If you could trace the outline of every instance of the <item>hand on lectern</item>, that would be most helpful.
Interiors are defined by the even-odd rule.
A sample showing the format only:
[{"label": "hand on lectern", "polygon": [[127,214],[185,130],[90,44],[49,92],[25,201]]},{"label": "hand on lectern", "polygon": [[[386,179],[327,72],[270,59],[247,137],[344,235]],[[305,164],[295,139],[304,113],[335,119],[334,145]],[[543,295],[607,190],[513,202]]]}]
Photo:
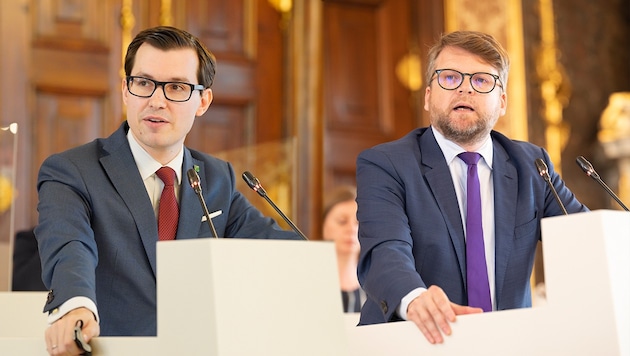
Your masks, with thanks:
[{"label": "hand on lectern", "polygon": [[85,350],[80,350],[76,343],[74,332],[75,327],[81,320],[83,327],[81,330],[85,342],[89,343],[92,338],[100,335],[100,327],[93,314],[88,308],[78,308],[71,311],[56,321],[46,330],[45,335],[47,350],[50,355],[81,355],[85,354]]},{"label": "hand on lectern", "polygon": [[480,308],[462,306],[451,302],[447,296],[441,288],[435,285],[430,287],[424,292],[414,299],[409,305],[407,311],[407,319],[414,322],[431,344],[440,343],[444,342],[442,334],[447,335],[451,334],[450,323],[455,322],[457,315],[480,313],[484,311]]}]

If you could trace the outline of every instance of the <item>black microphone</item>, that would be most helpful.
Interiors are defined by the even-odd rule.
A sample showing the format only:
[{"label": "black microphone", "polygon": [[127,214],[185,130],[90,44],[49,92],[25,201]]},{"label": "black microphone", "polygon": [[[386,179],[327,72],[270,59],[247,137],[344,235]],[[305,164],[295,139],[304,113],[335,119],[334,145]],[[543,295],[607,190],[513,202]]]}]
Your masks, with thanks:
[{"label": "black microphone", "polygon": [[278,213],[290,226],[303,240],[309,240],[299,229],[276,205],[268,196],[266,191],[262,186],[259,180],[253,174],[246,170],[242,175],[244,180],[250,188],[256,192],[268,202]]},{"label": "black microphone", "polygon": [[214,238],[218,238],[217,233],[211,218],[206,204],[202,194],[202,190],[199,176],[195,170],[192,168],[187,171],[187,174],[190,185],[198,196],[200,203],[209,226],[213,234]]},{"label": "black microphone", "polygon": [[616,202],[626,211],[630,211],[626,206],[620,199],[603,181],[598,173],[594,169],[591,163],[586,159],[582,156],[577,156],[576,162],[586,174],[592,178],[600,184],[612,198],[616,200]]},{"label": "black microphone", "polygon": [[568,215],[567,211],[551,181],[551,180],[546,163],[540,158],[535,160],[535,164],[541,177],[546,181],[553,193],[558,204],[561,208],[564,214]]}]

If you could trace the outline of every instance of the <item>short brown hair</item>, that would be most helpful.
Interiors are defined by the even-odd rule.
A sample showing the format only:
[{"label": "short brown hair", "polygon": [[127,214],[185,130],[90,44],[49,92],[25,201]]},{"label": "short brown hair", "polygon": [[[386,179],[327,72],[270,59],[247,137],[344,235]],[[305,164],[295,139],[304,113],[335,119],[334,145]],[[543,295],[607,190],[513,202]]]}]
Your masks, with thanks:
[{"label": "short brown hair", "polygon": [[428,86],[437,68],[435,63],[438,56],[445,47],[457,47],[467,51],[478,56],[497,70],[505,92],[507,84],[509,67],[509,58],[507,52],[495,38],[488,34],[475,31],[456,31],[442,36],[429,51],[426,76],[426,82]]},{"label": "short brown hair", "polygon": [[216,70],[216,60],[214,56],[197,37],[183,30],[168,26],[158,26],[141,31],[131,42],[128,47],[124,63],[125,74],[129,77],[135,63],[135,59],[138,49],[143,43],[147,43],[156,48],[163,50],[186,48],[190,48],[196,51],[199,62],[199,66],[197,70],[197,79],[204,88],[209,88],[212,86]]},{"label": "short brown hair", "polygon": [[349,185],[343,185],[335,188],[331,190],[325,194],[322,215],[322,222],[325,221],[326,217],[333,207],[340,203],[348,201],[352,201],[356,200],[357,193],[356,192],[356,187]]}]

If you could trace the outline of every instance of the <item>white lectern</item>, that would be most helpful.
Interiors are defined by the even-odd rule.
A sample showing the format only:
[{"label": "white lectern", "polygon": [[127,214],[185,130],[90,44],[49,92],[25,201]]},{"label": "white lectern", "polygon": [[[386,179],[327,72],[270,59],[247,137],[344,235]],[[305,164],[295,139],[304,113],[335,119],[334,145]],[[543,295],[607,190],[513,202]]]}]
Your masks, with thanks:
[{"label": "white lectern", "polygon": [[[93,355],[259,355],[349,355],[340,294],[334,245],[330,242],[239,239],[216,239],[206,238],[163,242],[157,243],[157,297],[158,337],[99,337],[92,340]],[[45,300],[45,293],[0,293],[0,355],[46,355],[44,336],[46,317],[41,313]]]},{"label": "white lectern", "polygon": [[430,345],[411,322],[392,323],[359,327],[349,330],[349,342],[355,355],[417,355],[421,354],[444,355],[630,355],[630,213],[605,210],[543,219],[542,226],[547,304],[542,307],[460,316],[453,326],[453,333],[440,345]]},{"label": "white lectern", "polygon": [[158,337],[161,355],[191,354],[209,355],[348,355],[347,349],[334,245],[326,242],[282,241],[239,239],[196,239],[158,243]]},{"label": "white lectern", "polygon": [[[460,316],[453,326],[453,332],[442,345],[429,345],[413,323],[403,322],[357,327],[352,326],[354,315],[344,322],[340,300],[333,245],[321,242],[201,239],[158,243],[158,337],[124,338],[100,337],[92,341],[93,355],[175,355],[184,354],[217,355],[353,355],[361,356],[406,355],[630,355],[630,213],[617,211],[596,211],[544,219],[542,225],[547,295],[547,304],[542,307]],[[32,315],[31,309],[41,310],[44,300],[30,303],[18,293],[0,293],[0,355],[46,355],[43,337],[44,317],[32,316],[33,334],[14,333],[18,328],[6,327],[5,323],[16,323],[3,316]]]}]

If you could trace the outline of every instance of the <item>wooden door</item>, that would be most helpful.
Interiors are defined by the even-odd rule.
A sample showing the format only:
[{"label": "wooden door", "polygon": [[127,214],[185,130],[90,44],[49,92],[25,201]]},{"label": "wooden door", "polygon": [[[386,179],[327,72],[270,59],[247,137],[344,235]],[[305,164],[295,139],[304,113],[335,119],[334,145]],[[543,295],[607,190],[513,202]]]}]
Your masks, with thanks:
[{"label": "wooden door", "polygon": [[[313,10],[312,6],[305,11],[307,19],[304,26],[309,27],[308,20],[321,20],[321,75],[322,79],[321,110],[313,110],[309,116],[302,119],[302,129],[315,128],[322,131],[310,135],[298,134],[301,147],[317,147],[305,150],[309,155],[300,156],[300,160],[321,158],[322,163],[308,166],[312,171],[300,172],[298,198],[299,216],[310,235],[316,238],[321,235],[321,203],[325,191],[338,185],[355,183],[356,159],[361,151],[377,144],[393,140],[401,137],[416,127],[428,124],[423,108],[424,93],[421,85],[410,86],[409,81],[401,73],[401,67],[410,63],[422,79],[424,71],[424,61],[429,46],[443,29],[442,11],[442,1],[392,0],[326,0],[321,2],[321,9]],[[419,59],[422,63],[412,62],[409,58]],[[306,67],[309,62],[307,58],[302,65]]]}]

